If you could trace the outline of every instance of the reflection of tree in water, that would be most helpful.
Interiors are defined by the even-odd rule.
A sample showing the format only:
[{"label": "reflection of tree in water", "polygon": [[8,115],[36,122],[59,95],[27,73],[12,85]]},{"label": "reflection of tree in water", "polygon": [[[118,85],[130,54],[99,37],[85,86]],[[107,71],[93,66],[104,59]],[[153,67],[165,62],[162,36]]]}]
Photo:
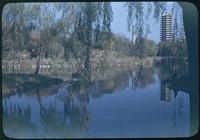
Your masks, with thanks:
[{"label": "reflection of tree in water", "polygon": [[[85,105],[81,100],[76,100],[76,95],[73,95],[69,93],[69,94],[66,95],[61,97],[59,101],[62,101],[63,103],[63,110],[60,110],[60,106],[59,109],[55,104],[51,102],[49,105],[44,108],[41,103],[40,104],[40,114],[42,122],[44,127],[45,133],[46,136],[49,137],[55,136],[56,137],[76,137],[77,132],[79,135],[85,131],[87,130],[87,125],[89,121],[89,114],[86,107],[86,103]],[[39,96],[38,97],[39,102],[41,102],[40,100],[41,100]]]},{"label": "reflection of tree in water", "polygon": [[182,120],[183,118],[183,110],[184,112],[183,108],[183,104],[184,104],[183,100],[183,96],[182,95],[184,94],[181,94],[176,101],[176,98],[174,101],[174,108],[172,116],[173,127],[175,128],[177,135],[180,135],[178,134],[180,130],[179,130],[182,126],[181,127],[178,123],[177,125],[178,120]]},{"label": "reflection of tree in water", "polygon": [[126,72],[123,72],[119,73],[113,77],[109,79],[102,81],[101,80],[102,84],[102,88],[103,88],[105,93],[111,93],[115,91],[125,89],[123,88],[127,87],[129,79],[129,74]]},{"label": "reflection of tree in water", "polygon": [[[185,82],[186,84],[187,79],[186,77],[188,73],[187,62],[185,62],[182,60],[177,60],[171,59],[173,60],[161,60],[161,62],[156,64],[158,71],[158,76],[161,82],[161,87],[166,88],[164,89],[168,88],[174,91],[175,96],[177,95],[179,90],[186,90],[182,87],[185,87]],[[162,90],[165,91],[167,90]],[[186,91],[187,93],[187,90]]]},{"label": "reflection of tree in water", "polygon": [[[117,92],[118,91],[123,89],[127,87],[129,83],[129,79],[130,75],[132,75],[132,87],[137,88],[144,88],[151,84],[155,82],[155,78],[154,77],[155,71],[153,66],[151,67],[147,67],[140,65],[133,71],[122,71],[118,72],[113,76],[110,78],[109,78],[102,80],[98,80],[88,83],[90,84],[84,84],[88,82],[83,81],[75,82],[72,85],[69,89],[72,93],[82,93],[84,94],[79,94],[83,96],[89,101],[89,95],[95,98],[100,97],[104,94]],[[132,74],[133,72],[134,74],[133,76]]]},{"label": "reflection of tree in water", "polygon": [[182,116],[183,112],[183,96],[182,93],[180,98],[178,98],[178,112],[179,116]]},{"label": "reflection of tree in water", "polygon": [[139,88],[143,89],[142,88],[148,87],[147,86],[154,83],[155,81],[154,75],[155,73],[153,65],[152,67],[147,67],[147,68],[141,65],[140,64],[132,75],[132,88],[134,89]]},{"label": "reflection of tree in water", "polygon": [[177,60],[171,59],[169,60],[161,60],[161,62],[156,64],[156,65],[158,69],[158,74],[159,78],[163,81],[168,80],[180,78],[186,75],[187,75],[188,71],[187,64],[187,62],[185,62],[182,60]]},{"label": "reflection of tree in water", "polygon": [[3,125],[4,133],[9,137],[19,138],[28,137],[30,136],[30,131],[32,136],[32,134],[36,134],[37,130],[36,126],[31,122],[31,109],[29,105],[27,106],[21,106],[13,104],[9,104],[9,106],[6,102],[5,104],[6,100],[4,100],[3,106]]},{"label": "reflection of tree in water", "polygon": [[98,80],[89,82],[82,80],[74,82],[72,82],[70,86],[68,88],[68,92],[72,94],[77,96],[80,100],[82,102],[89,103],[89,99],[91,95],[93,98],[97,98],[103,96],[104,94],[113,93],[117,91],[121,90],[128,86],[129,76],[128,72],[117,72],[115,75],[110,78],[108,78],[104,80]]},{"label": "reflection of tree in water", "polygon": [[[183,115],[183,105],[184,103],[183,98],[183,94],[180,94],[178,97],[177,94],[180,93],[182,92],[180,91],[188,92],[188,89],[186,85],[188,80],[187,77],[188,73],[187,62],[185,62],[182,60],[175,60],[171,59],[173,60],[161,60],[161,62],[156,65],[158,69],[158,75],[161,81],[161,97],[163,96],[165,97],[161,99],[165,101],[166,101],[168,96],[171,96],[174,92],[174,98],[175,96],[174,103],[174,108],[172,118],[173,126],[176,130],[177,132],[175,133],[178,133],[179,129],[176,121],[182,119]],[[170,102],[170,97],[169,100]]]},{"label": "reflection of tree in water", "polygon": [[[12,100],[8,100],[4,99],[3,102],[3,125],[4,131],[7,136],[18,138],[23,137],[27,138],[34,137],[34,138],[39,137],[73,137],[80,136],[88,130],[87,126],[89,122],[89,113],[87,110],[87,104],[81,100],[75,95],[68,93],[64,93],[63,96],[55,94],[53,98],[53,100],[49,100],[45,102],[42,97],[42,93],[39,88],[35,91],[37,95],[35,99],[37,107],[39,105],[39,110],[35,112],[36,107],[33,108],[31,107],[32,103],[25,105],[20,102],[12,103]],[[40,116],[38,118],[36,117],[37,124],[33,124],[31,121],[33,116]],[[50,97],[47,96],[45,95],[46,99]],[[56,99],[59,99],[57,103],[56,104]]]},{"label": "reflection of tree in water", "polygon": [[89,120],[88,113],[89,112],[84,112],[82,113],[79,107],[75,106],[71,107],[73,108],[68,108],[69,110],[65,112],[61,113],[62,112],[55,112],[55,110],[45,111],[40,110],[42,111],[40,113],[41,117],[45,132],[45,135],[52,137],[52,136],[59,137],[76,137],[76,133],[80,134],[86,131],[86,126]]},{"label": "reflection of tree in water", "polygon": [[[156,64],[158,72],[158,76],[161,82],[161,97],[164,97],[167,98],[169,95],[170,97],[173,92],[175,97],[176,97],[178,93],[178,91],[182,91],[187,92],[187,86],[186,86],[188,70],[187,69],[187,63],[181,60],[175,60],[171,59],[173,60],[161,60],[161,62]],[[166,100],[165,99],[161,98],[164,100]],[[180,105],[181,107],[181,102]]]}]

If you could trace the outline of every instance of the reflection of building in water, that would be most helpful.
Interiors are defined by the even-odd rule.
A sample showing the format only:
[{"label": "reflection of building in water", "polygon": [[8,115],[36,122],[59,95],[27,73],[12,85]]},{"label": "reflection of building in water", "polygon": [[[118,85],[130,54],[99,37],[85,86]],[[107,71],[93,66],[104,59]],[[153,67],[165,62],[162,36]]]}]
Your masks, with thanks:
[{"label": "reflection of building in water", "polygon": [[160,101],[165,102],[170,102],[172,91],[173,90],[170,90],[169,86],[168,88],[169,84],[161,84],[161,90],[160,97]]},{"label": "reflection of building in water", "polygon": [[135,72],[132,72],[132,88],[135,92],[136,89],[136,85],[135,87],[136,84],[135,85],[136,82]]}]

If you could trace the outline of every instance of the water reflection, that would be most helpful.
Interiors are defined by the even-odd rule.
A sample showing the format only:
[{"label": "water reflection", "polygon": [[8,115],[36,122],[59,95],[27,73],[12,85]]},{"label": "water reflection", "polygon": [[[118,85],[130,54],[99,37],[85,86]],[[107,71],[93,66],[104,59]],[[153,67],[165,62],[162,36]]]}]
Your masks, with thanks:
[{"label": "water reflection", "polygon": [[170,96],[172,92],[174,92],[174,96],[176,97],[178,93],[178,91],[183,91],[188,93],[189,92],[188,88],[189,89],[186,85],[189,80],[187,76],[188,76],[188,67],[187,62],[182,62],[182,60],[172,60],[168,59],[170,60],[161,60],[161,62],[157,63],[156,66],[157,66],[159,79],[161,80],[161,99],[165,101],[170,101]]},{"label": "water reflection", "polygon": [[140,88],[144,88],[151,84],[153,84],[155,82],[155,78],[154,77],[155,71],[153,66],[151,67],[147,67],[146,69],[143,65],[139,65],[137,69],[134,71],[132,71],[132,89]]},{"label": "water reflection", "polygon": [[3,126],[4,132],[8,137],[21,138],[43,138],[92,137],[174,137],[189,136],[190,122],[190,111],[189,113],[190,104],[188,91],[183,84],[183,80],[187,74],[187,63],[172,61],[156,62],[153,66],[147,67],[143,65],[140,65],[134,69],[124,70],[116,72],[112,70],[112,76],[94,80],[88,81],[79,80],[68,83],[54,91],[53,94],[44,94],[44,90],[39,88],[36,89],[30,93],[15,94],[15,95],[3,97]]}]

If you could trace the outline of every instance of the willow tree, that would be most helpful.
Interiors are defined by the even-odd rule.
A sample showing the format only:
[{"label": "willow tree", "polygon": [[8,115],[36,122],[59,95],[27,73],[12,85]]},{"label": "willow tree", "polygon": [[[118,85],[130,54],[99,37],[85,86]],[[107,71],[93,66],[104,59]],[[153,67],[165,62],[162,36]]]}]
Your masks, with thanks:
[{"label": "willow tree", "polygon": [[45,52],[46,51],[48,51],[51,41],[55,39],[55,38],[62,30],[63,25],[63,21],[57,20],[56,22],[55,18],[57,11],[57,9],[53,8],[55,7],[49,8],[49,4],[43,4],[45,5],[41,5],[40,22],[40,26],[39,30],[41,38],[40,37],[39,47],[38,58],[36,68],[35,74],[38,74],[39,72],[40,64],[40,60],[41,54]]},{"label": "willow tree", "polygon": [[[27,5],[26,3],[27,16],[26,14],[27,27],[29,34],[30,38],[28,51],[30,52],[31,56],[36,58],[36,69],[35,73],[36,75],[39,74],[41,57],[45,52],[47,52],[50,47],[51,43],[51,41],[55,40],[55,39],[62,30],[64,25],[62,20],[56,20],[56,15],[58,11],[58,9],[55,5],[51,4],[46,4],[42,3],[42,4],[37,3],[31,4],[33,3],[28,3]],[[38,39],[33,39],[36,38]]]},{"label": "willow tree", "polygon": [[27,33],[25,29],[24,31],[25,25],[25,17],[26,11],[24,11],[25,7],[25,5],[23,4],[15,4],[11,3],[13,4],[9,4],[4,7],[2,17],[2,42],[3,48],[2,46],[3,53],[2,53],[6,58],[10,58],[13,60],[12,71],[15,72],[15,65],[17,58],[17,52],[21,50],[24,50],[27,44]]},{"label": "willow tree", "polygon": [[110,47],[110,44],[111,34],[112,36],[111,31],[111,23],[113,19],[113,14],[111,4],[107,2],[104,2],[103,5],[103,21],[102,28],[102,32],[104,36],[103,40],[106,42],[105,45],[104,49],[106,47]]},{"label": "willow tree", "polygon": [[72,29],[73,31],[67,41],[67,45],[65,46],[65,50],[68,55],[70,50],[71,54],[72,53],[75,58],[80,64],[82,68],[80,69],[84,70],[84,74],[89,75],[87,74],[90,69],[90,66],[89,61],[92,45],[93,26],[93,25],[95,21],[95,7],[94,3],[76,3],[75,8],[74,14],[75,20],[73,23],[74,28]]},{"label": "willow tree", "polygon": [[90,57],[92,50],[99,41],[103,32],[111,32],[110,27],[112,19],[112,9],[110,3],[106,2],[79,2],[81,3],[76,3],[74,9],[75,9],[73,14],[75,18],[75,20],[73,24],[74,26],[73,30],[70,36],[67,41],[65,48],[69,55],[69,51],[71,51],[73,55],[80,64],[81,68],[84,72],[85,76],[83,76],[87,79],[89,79],[90,78],[86,76],[89,76],[91,64],[90,63]]}]

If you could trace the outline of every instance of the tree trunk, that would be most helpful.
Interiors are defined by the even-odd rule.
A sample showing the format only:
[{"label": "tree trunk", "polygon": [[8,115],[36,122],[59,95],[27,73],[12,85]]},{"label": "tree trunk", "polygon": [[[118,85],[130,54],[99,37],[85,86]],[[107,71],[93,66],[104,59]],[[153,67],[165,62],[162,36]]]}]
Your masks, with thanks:
[{"label": "tree trunk", "polygon": [[87,50],[85,56],[86,54],[86,58],[84,63],[84,67],[86,72],[85,71],[84,77],[87,79],[85,80],[90,80],[91,76],[90,78],[91,71],[91,67],[90,60],[91,49],[90,46],[87,46]]},{"label": "tree trunk", "polygon": [[35,75],[38,75],[39,74],[40,66],[41,53],[42,47],[40,47],[38,58],[37,65],[36,63],[36,68]]},{"label": "tree trunk", "polygon": [[16,56],[15,48],[13,48],[13,60],[14,58],[12,68],[12,72],[15,73],[15,54]]},{"label": "tree trunk", "polygon": [[185,81],[189,83],[190,85],[190,119],[190,134],[191,136],[195,135],[198,131],[199,123],[199,108],[198,110],[199,105],[198,102],[199,104],[198,79],[198,60],[199,62],[198,53],[198,12],[196,7],[192,3],[186,2],[180,2],[180,4],[183,10],[183,19],[185,31],[186,38],[187,42],[188,56],[188,68],[189,72],[188,77],[189,81]]}]

